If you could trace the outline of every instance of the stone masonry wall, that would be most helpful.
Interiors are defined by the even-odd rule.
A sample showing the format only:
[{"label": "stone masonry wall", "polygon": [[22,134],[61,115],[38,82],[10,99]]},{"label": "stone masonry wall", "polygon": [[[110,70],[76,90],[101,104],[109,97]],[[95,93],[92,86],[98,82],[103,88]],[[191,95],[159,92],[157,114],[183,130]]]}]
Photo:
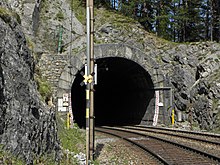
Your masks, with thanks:
[{"label": "stone masonry wall", "polygon": [[41,73],[43,77],[44,78],[51,84],[54,94],[56,94],[58,83],[61,75],[65,66],[68,65],[68,59],[69,59],[67,55],[55,54],[42,54],[40,60],[37,65],[37,66],[40,70]]}]

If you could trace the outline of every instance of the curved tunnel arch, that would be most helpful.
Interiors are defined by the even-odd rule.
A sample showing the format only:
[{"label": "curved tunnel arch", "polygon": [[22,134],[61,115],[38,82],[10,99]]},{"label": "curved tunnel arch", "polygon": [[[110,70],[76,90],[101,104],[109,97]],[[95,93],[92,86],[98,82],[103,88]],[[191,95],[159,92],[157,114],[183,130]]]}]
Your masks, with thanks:
[{"label": "curved tunnel arch", "polygon": [[[162,89],[165,81],[163,71],[158,68],[156,62],[151,57],[151,53],[158,50],[153,50],[148,52],[144,52],[132,46],[124,44],[101,44],[94,46],[94,53],[96,62],[98,65],[98,84],[95,88],[95,117],[96,115],[95,124],[98,125],[120,125],[127,124],[125,125],[134,124],[152,124],[155,107],[155,89],[158,87]],[[83,80],[83,78],[79,73],[84,70],[84,66],[86,54],[86,50],[84,50],[72,56],[70,61],[71,67],[67,66],[64,68],[59,80],[58,85],[57,98],[63,97],[63,93],[69,92],[70,88],[72,95],[72,104],[74,121],[81,127],[85,127],[85,86],[81,87],[80,84]],[[164,97],[161,91],[161,101],[164,99],[166,105],[168,100]],[[167,107],[167,104],[163,109],[164,116],[166,112],[164,111]]]},{"label": "curved tunnel arch", "polygon": [[[140,124],[144,118],[146,114],[147,109],[150,107],[151,101],[154,96],[154,90],[152,90],[154,87],[150,74],[142,67],[134,61],[125,58],[119,57],[107,57],[103,58],[100,58],[96,60],[98,67],[98,83],[95,87],[95,99],[94,103],[95,115],[95,126],[106,125],[131,125]],[[80,86],[80,84],[83,80],[83,78],[80,74],[80,72],[78,72],[73,83],[71,91],[72,95],[72,106],[74,119],[77,124],[81,127],[85,127],[85,86]]]}]

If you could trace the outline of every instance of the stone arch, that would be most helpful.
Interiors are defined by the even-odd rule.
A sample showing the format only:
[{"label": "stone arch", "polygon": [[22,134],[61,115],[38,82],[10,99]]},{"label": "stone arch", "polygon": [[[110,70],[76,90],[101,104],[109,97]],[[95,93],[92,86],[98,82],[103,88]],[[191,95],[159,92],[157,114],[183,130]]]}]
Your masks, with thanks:
[{"label": "stone arch", "polygon": [[[157,63],[149,56],[139,49],[125,44],[100,44],[94,46],[94,58],[97,59],[108,57],[121,57],[135,62],[145,69],[151,76],[154,86],[155,87],[163,87],[164,85],[164,81],[163,72],[157,67]],[[63,70],[58,83],[58,88],[57,95],[58,97],[62,97],[62,93],[64,93],[71,89],[72,84],[78,71],[80,71],[84,66],[86,59],[86,50],[83,50],[77,54],[73,55],[70,60],[70,66],[66,66]]]},{"label": "stone arch", "polygon": [[[164,83],[166,85],[162,70],[157,67],[157,63],[149,56],[139,49],[125,44],[101,44],[94,46],[94,55],[95,61],[104,61],[110,59],[116,61],[122,65],[125,65],[122,61],[124,58],[125,62],[135,63],[134,66],[141,68],[147,73],[147,82],[142,79],[143,76],[146,78],[142,71],[136,73],[139,78],[135,80],[131,76],[128,82],[132,82],[127,86],[130,90],[134,91],[138,90],[138,94],[134,92],[132,95],[134,100],[127,102],[128,104],[124,104],[127,107],[122,109],[132,109],[129,107],[133,107],[133,110],[139,106],[137,105],[141,105],[141,111],[134,112],[131,110],[122,112],[128,114],[124,120],[118,119],[122,122],[118,124],[123,124],[123,121],[135,121],[134,125],[135,124],[143,124],[152,123],[154,117],[155,101],[155,95],[154,91],[160,88],[159,101],[166,103],[166,108],[165,106],[160,108],[162,110],[162,114],[159,114],[159,120],[162,121],[163,119],[163,123],[167,123],[168,119],[168,114],[167,110],[169,105],[169,96],[164,96],[166,95],[163,91]],[[82,95],[79,96],[78,93],[84,93],[81,87],[75,87],[75,85],[83,81],[82,77],[79,79],[79,73],[84,67],[86,60],[86,50],[84,50],[71,57],[70,63],[71,65],[65,67],[60,77],[58,85],[58,93],[57,97],[62,97],[62,94],[68,92],[73,92],[72,88],[74,87],[75,91],[77,91],[77,96],[73,93],[74,94],[72,99],[76,98],[80,100],[71,101],[75,102],[74,106],[80,102],[80,106],[74,107],[72,109],[85,109],[84,105],[85,105],[82,101],[85,97]],[[118,113],[118,116],[123,116],[122,113],[114,112],[110,111],[107,107],[106,113],[111,113],[111,117],[116,113]],[[146,99],[148,103],[143,103],[139,104],[136,97],[141,97],[142,102]],[[77,120],[84,121],[84,113],[81,117],[82,110],[76,114],[80,114],[80,119],[75,119]],[[139,119],[128,119],[132,116],[139,116]],[[135,82],[133,81],[137,81],[137,85],[133,88],[131,84]],[[98,91],[104,91],[107,89],[99,90],[97,88],[97,96],[100,96]],[[111,124],[111,121],[115,119],[113,116],[112,120],[108,119],[109,124]],[[119,93],[127,93],[125,94],[130,95],[123,90]],[[106,114],[101,114],[95,113],[102,117]],[[117,64],[114,64],[114,68],[116,66],[121,67]],[[148,92],[149,96],[143,96]],[[114,103],[118,105],[117,99]],[[102,105],[100,104],[98,108],[99,110]],[[146,88],[146,83],[150,85]],[[100,125],[104,122],[100,120]],[[138,89],[139,87],[143,87],[143,89]],[[115,96],[119,99],[122,97]],[[83,126],[84,122],[79,125]],[[126,88],[123,86],[121,89]],[[132,101],[132,105],[128,105],[131,103]],[[108,103],[104,104],[108,106]],[[100,110],[95,112],[101,112]],[[99,89],[100,85],[97,86]],[[112,79],[111,80],[106,82],[110,82]],[[103,77],[99,78],[102,79]],[[142,110],[145,109],[145,111]]]}]

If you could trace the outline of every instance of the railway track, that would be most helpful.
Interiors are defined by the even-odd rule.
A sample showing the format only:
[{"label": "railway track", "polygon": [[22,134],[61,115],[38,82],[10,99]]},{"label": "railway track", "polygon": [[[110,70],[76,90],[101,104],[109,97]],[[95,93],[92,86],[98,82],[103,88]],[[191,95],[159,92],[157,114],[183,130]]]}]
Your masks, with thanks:
[{"label": "railway track", "polygon": [[211,133],[201,132],[189,131],[176,129],[170,128],[159,127],[145,126],[138,125],[136,126],[126,126],[123,128],[128,128],[136,130],[151,132],[161,134],[167,134],[172,135],[176,137],[179,137],[186,138],[194,140],[211,144],[220,145],[220,134],[215,134]]},{"label": "railway track", "polygon": [[[152,132],[146,132],[146,128],[136,127],[125,127],[106,127],[96,128],[96,131],[109,134],[113,136],[116,136],[133,144],[140,148],[143,151],[149,154],[155,158],[155,162],[151,164],[170,164],[181,165],[188,164],[186,165],[195,164],[204,165],[208,164],[213,165],[220,165],[220,157],[213,154],[182,143],[175,141],[177,140],[170,140],[174,138],[174,135],[169,135],[172,134],[167,132],[167,135],[164,131],[162,134],[166,138],[158,136],[159,133]],[[177,136],[177,138],[182,138],[183,140],[184,136]],[[217,145],[218,148],[220,144],[211,144],[212,145]],[[167,138],[167,136],[171,136],[173,138]],[[199,138],[197,134],[197,143]]]},{"label": "railway track", "polygon": [[210,153],[215,156],[220,157],[220,135],[218,134],[207,133],[199,132],[188,131],[175,129],[165,128],[160,127],[142,126],[126,126],[123,128],[128,128],[128,129],[144,133],[148,135],[150,135],[160,137],[166,139],[173,139],[171,140],[194,148],[200,150]]}]

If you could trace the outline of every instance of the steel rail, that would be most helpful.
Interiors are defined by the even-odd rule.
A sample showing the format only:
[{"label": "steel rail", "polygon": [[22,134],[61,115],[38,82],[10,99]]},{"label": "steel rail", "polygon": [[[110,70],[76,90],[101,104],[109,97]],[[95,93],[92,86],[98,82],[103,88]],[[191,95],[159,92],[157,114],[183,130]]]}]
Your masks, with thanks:
[{"label": "steel rail", "polygon": [[198,154],[202,155],[211,159],[219,162],[220,164],[220,157],[216,156],[206,152],[202,151],[198,149],[193,148],[182,144],[179,144],[179,143],[167,140],[154,136],[150,135],[144,135],[146,134],[131,131],[122,129],[120,128],[110,127],[112,128],[108,127],[102,127],[105,129],[114,130],[126,132],[130,133],[134,133],[141,136],[145,136],[156,139],[160,141],[166,142],[167,143],[172,144],[179,147],[183,148],[187,150],[189,150]]},{"label": "steel rail", "polygon": [[[142,128],[137,127],[137,128],[126,127],[122,127],[122,128],[126,128],[134,130],[144,131],[156,133],[161,134],[173,136],[178,137],[185,138],[187,139],[199,141],[212,144],[216,145],[220,145],[220,142],[207,140],[205,139],[193,137],[190,137],[186,135],[180,135],[172,133],[170,133],[170,132],[174,130],[164,130],[168,132],[159,132],[155,130],[158,130],[156,129],[145,127],[140,127]],[[204,136],[205,135],[199,134],[194,134],[196,135],[200,135]],[[177,133],[184,133],[182,132],[181,132],[175,131]],[[186,134],[188,134],[188,132],[183,132]],[[216,138],[214,135],[214,137],[212,136],[208,136],[211,137]],[[146,130],[148,129],[153,129],[151,130]],[[140,129],[143,128],[145,129]],[[167,131],[171,131],[169,132]],[[190,132],[189,134],[191,134]],[[218,138],[220,137],[216,137]]]},{"label": "steel rail", "polygon": [[204,132],[198,132],[194,131],[182,130],[170,128],[157,127],[151,126],[136,125],[135,125],[136,127],[147,128],[151,129],[166,130],[171,130],[175,132],[187,133],[192,134],[198,135],[202,135],[210,137],[213,137],[220,138],[220,134],[216,134]]},{"label": "steel rail", "polygon": [[125,137],[112,133],[111,133],[107,131],[101,130],[97,128],[95,128],[95,131],[111,135],[117,137],[126,141],[132,144],[133,144],[146,152],[150,153],[150,154],[160,161],[162,163],[166,165],[170,165],[170,163],[169,163],[163,158],[159,155],[155,153],[149,149],[145,147],[145,146],[131,140]]}]

